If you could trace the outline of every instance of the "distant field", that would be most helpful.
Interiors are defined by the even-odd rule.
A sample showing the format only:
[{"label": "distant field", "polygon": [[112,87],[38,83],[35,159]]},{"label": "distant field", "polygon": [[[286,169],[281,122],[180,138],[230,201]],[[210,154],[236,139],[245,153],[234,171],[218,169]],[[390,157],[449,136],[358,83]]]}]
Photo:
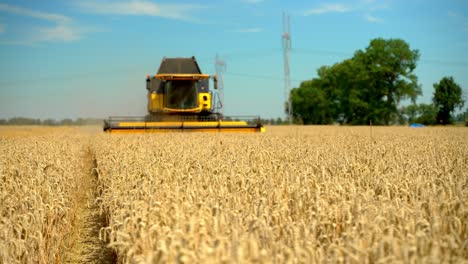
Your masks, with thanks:
[{"label": "distant field", "polygon": [[131,263],[184,262],[188,263],[225,262],[241,263],[250,262],[349,262],[353,263],[434,262],[468,262],[468,127],[429,127],[423,128],[389,127],[294,126],[290,127],[267,127],[266,134],[206,134],[192,133],[123,135],[102,134],[99,127],[0,127],[0,263],[21,262],[25,263],[86,262],[93,260],[100,263],[125,262]]},{"label": "distant field", "polygon": [[60,129],[64,129],[62,128],[56,128],[41,126],[0,126],[0,136],[4,138],[9,137],[20,137],[25,136],[40,135],[47,134],[55,130]]},{"label": "distant field", "polygon": [[71,134],[80,133],[84,133],[88,134],[93,133],[93,134],[98,133],[102,131],[102,127],[98,126],[94,126],[89,126],[0,126],[0,138],[23,137],[35,136],[42,135],[48,135],[60,133]]}]

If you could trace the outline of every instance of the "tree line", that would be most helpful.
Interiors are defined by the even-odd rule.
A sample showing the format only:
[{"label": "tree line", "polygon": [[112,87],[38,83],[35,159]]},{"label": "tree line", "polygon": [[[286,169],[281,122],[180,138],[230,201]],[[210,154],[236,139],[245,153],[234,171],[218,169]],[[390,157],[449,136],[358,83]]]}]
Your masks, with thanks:
[{"label": "tree line", "polygon": [[53,119],[38,119],[22,117],[13,117],[15,118],[4,119],[0,119],[0,125],[32,125],[55,126],[72,126],[91,125],[95,125],[102,124],[102,119],[94,118],[84,118],[70,119],[68,118],[59,120]]},{"label": "tree line", "polygon": [[[331,124],[335,123],[357,125],[375,124],[380,125],[400,124],[408,122],[417,122],[427,124],[450,124],[456,119],[453,115],[456,108],[461,109],[465,103],[462,97],[462,89],[452,77],[445,77],[434,85],[433,103],[429,104],[416,104],[416,98],[423,94],[415,72],[420,55],[418,50],[410,48],[409,44],[400,39],[386,39],[378,38],[371,40],[367,49],[356,51],[353,57],[330,66],[323,66],[317,70],[318,77],[302,82],[299,87],[292,89],[290,95],[293,117],[296,122],[307,124]],[[401,101],[408,101],[412,103],[407,106],[400,106]]]}]

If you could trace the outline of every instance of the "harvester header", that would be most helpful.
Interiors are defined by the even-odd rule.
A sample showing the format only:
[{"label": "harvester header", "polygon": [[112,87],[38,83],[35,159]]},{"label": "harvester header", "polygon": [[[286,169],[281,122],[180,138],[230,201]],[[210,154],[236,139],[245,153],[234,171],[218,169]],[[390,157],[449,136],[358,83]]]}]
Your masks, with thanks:
[{"label": "harvester header", "polygon": [[176,131],[187,132],[191,131],[204,132],[264,132],[265,130],[258,117],[226,117],[219,113],[219,109],[223,102],[219,100],[216,92],[209,89],[210,78],[213,82],[214,90],[217,90],[217,80],[216,75],[211,76],[202,73],[194,56],[189,58],[163,58],[163,59],[155,76],[147,75],[146,81],[147,97],[148,101],[147,106],[148,114],[144,117],[111,117],[104,121],[104,131],[113,133],[158,132],[171,132]]}]

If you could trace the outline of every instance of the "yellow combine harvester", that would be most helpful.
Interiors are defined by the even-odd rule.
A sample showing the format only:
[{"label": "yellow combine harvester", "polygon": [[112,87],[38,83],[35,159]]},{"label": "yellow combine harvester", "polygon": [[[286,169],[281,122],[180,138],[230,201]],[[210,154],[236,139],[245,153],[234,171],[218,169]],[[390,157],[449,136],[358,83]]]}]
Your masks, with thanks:
[{"label": "yellow combine harvester", "polygon": [[148,75],[146,81],[146,88],[148,92],[148,115],[144,117],[111,117],[104,121],[104,132],[116,133],[155,132],[171,132],[175,131],[182,132],[264,132],[265,130],[258,117],[225,117],[218,112],[222,102],[216,99],[216,93],[209,91],[209,80],[213,79],[214,89],[217,89],[217,77],[202,73],[195,58],[163,58],[157,74],[153,76]]}]

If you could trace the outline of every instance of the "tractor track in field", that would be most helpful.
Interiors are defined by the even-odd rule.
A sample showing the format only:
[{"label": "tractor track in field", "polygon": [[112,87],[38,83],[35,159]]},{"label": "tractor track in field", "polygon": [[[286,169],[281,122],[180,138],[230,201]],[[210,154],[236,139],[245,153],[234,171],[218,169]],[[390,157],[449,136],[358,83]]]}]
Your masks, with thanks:
[{"label": "tractor track in field", "polygon": [[100,215],[99,206],[96,202],[96,198],[99,196],[98,189],[98,178],[94,168],[96,168],[96,161],[93,156],[92,152],[88,149],[83,156],[81,161],[83,166],[78,185],[75,199],[76,205],[74,212],[74,219],[72,222],[71,233],[69,237],[69,242],[65,253],[64,260],[67,263],[94,263],[99,264],[116,263],[116,254],[112,249],[108,248],[105,242],[99,239],[99,233],[101,228],[107,225],[105,215]]}]

